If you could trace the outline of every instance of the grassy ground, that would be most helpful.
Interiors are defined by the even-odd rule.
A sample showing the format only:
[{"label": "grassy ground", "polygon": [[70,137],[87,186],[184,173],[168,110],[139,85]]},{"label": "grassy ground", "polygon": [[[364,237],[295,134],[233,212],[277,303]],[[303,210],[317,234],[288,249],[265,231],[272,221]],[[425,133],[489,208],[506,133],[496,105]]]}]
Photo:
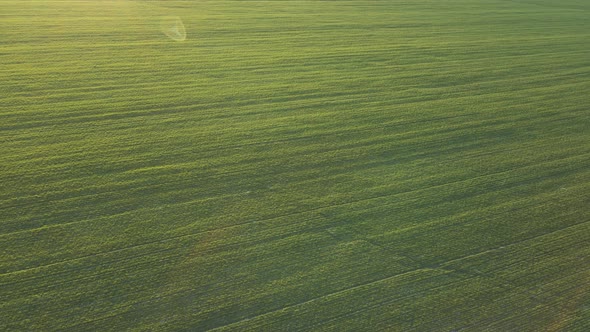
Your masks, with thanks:
[{"label": "grassy ground", "polygon": [[[590,72],[590,3],[579,0],[478,1],[474,0],[370,1],[0,1],[0,330],[60,330],[83,331],[161,330],[486,331],[590,331]],[[173,41],[159,30],[178,15],[185,24],[186,41]]]}]

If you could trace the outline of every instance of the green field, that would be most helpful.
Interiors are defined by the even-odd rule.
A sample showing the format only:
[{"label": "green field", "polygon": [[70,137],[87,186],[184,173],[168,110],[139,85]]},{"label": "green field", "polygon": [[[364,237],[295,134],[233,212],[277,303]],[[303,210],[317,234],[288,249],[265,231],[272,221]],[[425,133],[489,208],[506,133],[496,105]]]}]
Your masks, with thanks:
[{"label": "green field", "polygon": [[[500,331],[590,331],[590,0],[248,1],[1,1],[0,6],[0,331]],[[161,30],[179,17],[185,25],[186,41],[175,41]]]}]

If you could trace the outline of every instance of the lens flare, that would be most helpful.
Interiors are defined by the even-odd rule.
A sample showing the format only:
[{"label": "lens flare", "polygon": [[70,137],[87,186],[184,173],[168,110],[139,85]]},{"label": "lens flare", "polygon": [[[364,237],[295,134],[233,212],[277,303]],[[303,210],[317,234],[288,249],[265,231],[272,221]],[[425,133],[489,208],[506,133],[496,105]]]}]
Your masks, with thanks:
[{"label": "lens flare", "polygon": [[162,32],[168,37],[176,41],[184,41],[186,38],[186,31],[183,23],[180,17],[176,16],[166,16],[161,19],[160,27]]}]

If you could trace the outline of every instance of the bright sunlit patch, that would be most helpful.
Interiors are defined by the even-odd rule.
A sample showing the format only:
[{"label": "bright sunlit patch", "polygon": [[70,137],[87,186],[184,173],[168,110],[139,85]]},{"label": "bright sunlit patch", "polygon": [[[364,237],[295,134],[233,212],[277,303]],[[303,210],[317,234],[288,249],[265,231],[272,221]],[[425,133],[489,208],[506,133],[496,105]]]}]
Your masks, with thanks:
[{"label": "bright sunlit patch", "polygon": [[167,36],[173,40],[178,41],[184,41],[186,38],[186,31],[183,23],[179,16],[167,16],[162,18],[160,26],[163,33]]}]

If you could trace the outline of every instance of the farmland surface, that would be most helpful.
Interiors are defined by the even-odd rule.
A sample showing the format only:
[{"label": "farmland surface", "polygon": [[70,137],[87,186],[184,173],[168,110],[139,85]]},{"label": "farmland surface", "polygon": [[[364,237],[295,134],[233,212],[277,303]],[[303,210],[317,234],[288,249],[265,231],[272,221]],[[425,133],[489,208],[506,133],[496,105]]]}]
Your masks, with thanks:
[{"label": "farmland surface", "polygon": [[[581,0],[251,1],[1,1],[0,6],[0,331],[244,331],[590,331],[590,2]],[[163,31],[177,33],[182,20],[187,39],[170,38]]]}]

